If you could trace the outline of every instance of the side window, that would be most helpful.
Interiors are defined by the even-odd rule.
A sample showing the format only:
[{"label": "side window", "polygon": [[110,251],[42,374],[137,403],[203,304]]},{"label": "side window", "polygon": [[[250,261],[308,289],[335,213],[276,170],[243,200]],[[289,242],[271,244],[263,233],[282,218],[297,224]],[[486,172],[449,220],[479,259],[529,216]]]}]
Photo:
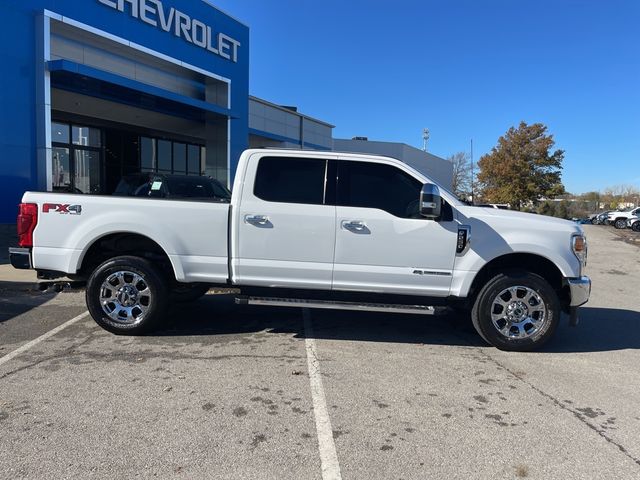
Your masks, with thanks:
[{"label": "side window", "polygon": [[351,161],[339,161],[337,203],[342,206],[363,207],[380,209],[400,218],[421,218],[419,214],[419,200],[422,184],[417,180],[401,170],[391,165]]},{"label": "side window", "polygon": [[272,202],[314,204],[323,204],[326,164],[326,160],[318,159],[283,157],[264,157],[259,160],[254,188],[254,195],[263,200]]}]

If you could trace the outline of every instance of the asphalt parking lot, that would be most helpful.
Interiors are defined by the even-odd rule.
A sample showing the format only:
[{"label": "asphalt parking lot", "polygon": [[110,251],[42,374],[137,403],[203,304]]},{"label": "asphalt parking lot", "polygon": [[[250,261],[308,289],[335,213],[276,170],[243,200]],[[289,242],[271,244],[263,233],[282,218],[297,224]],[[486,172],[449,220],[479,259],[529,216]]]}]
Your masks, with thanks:
[{"label": "asphalt parking lot", "polygon": [[582,310],[580,326],[570,329],[565,319],[555,338],[539,353],[506,353],[484,345],[469,325],[456,315],[428,316],[237,307],[228,296],[212,295],[170,312],[171,323],[155,335],[142,337],[115,336],[98,328],[86,314],[82,293],[37,293],[26,284],[0,280],[0,478],[184,478],[311,479],[434,478],[640,479],[640,248],[618,239],[612,228],[587,225],[589,264],[587,271],[594,281],[591,302]]}]

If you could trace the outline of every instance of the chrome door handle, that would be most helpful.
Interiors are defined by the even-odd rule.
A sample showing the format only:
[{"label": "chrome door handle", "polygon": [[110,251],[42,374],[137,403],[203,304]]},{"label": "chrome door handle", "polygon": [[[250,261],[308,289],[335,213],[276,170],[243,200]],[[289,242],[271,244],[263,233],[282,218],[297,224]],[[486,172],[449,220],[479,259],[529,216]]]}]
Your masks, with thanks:
[{"label": "chrome door handle", "polygon": [[362,232],[366,230],[367,228],[365,222],[361,221],[343,221],[341,225],[344,229],[355,232]]},{"label": "chrome door handle", "polygon": [[268,216],[262,215],[246,215],[244,218],[245,223],[256,225],[266,225],[269,221],[269,220]]}]

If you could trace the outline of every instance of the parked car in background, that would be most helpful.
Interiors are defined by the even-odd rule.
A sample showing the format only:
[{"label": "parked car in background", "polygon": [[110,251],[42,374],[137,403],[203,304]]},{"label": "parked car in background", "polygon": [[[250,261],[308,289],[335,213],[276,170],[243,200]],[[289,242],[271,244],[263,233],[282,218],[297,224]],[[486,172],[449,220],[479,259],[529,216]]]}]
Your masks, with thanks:
[{"label": "parked car in background", "polygon": [[612,212],[614,210],[609,210],[599,214],[595,217],[595,221],[591,220],[593,224],[604,225],[608,224],[608,214]]},{"label": "parked car in background", "polygon": [[123,176],[112,195],[119,196],[128,196],[173,199],[173,200],[190,199],[207,200],[224,203],[229,203],[231,199],[231,192],[220,182],[211,177],[148,173],[141,173]]},{"label": "parked car in background", "polygon": [[640,232],[640,217],[633,217],[627,220],[627,227],[632,229],[632,230],[636,232]]},{"label": "parked car in background", "polygon": [[609,224],[614,225],[618,229],[622,229],[626,228],[627,224],[627,220],[631,218],[640,216],[640,207],[635,207],[637,208],[628,209],[621,211],[613,211],[608,214],[608,218]]}]

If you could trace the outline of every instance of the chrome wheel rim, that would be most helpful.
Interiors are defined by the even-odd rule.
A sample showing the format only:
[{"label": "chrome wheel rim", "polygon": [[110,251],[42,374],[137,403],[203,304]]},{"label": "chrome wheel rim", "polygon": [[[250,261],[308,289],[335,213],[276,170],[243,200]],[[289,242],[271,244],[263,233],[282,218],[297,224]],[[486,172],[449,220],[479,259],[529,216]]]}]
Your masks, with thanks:
[{"label": "chrome wheel rim", "polygon": [[546,324],[547,316],[547,308],[540,295],[533,289],[523,286],[514,286],[503,290],[494,298],[491,308],[491,314],[492,324],[500,334],[509,339],[525,339],[534,337],[540,333]]},{"label": "chrome wheel rim", "polygon": [[152,295],[148,285],[144,278],[135,272],[127,271],[118,271],[109,275],[102,284],[100,290],[100,304],[105,314],[114,321],[121,324],[134,325],[140,323],[144,318],[151,304],[152,299]]}]

